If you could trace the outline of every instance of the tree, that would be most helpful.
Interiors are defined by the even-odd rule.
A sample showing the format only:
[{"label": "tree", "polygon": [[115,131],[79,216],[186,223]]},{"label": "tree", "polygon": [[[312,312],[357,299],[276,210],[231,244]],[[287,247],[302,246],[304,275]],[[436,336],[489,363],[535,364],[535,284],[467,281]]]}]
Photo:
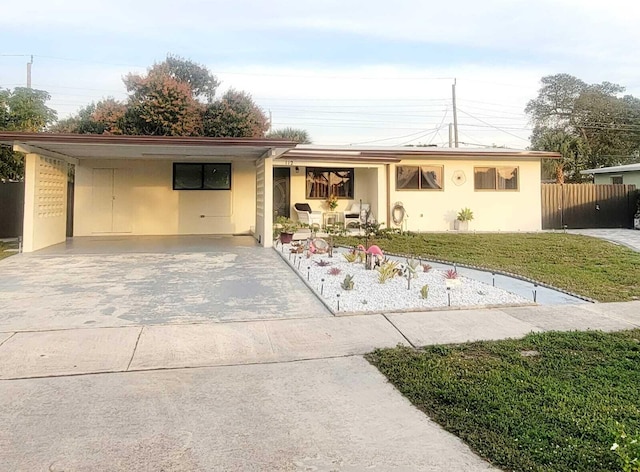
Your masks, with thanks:
[{"label": "tree", "polygon": [[125,134],[153,135],[200,135],[202,130],[202,104],[194,98],[189,84],[177,80],[169,75],[154,72],[145,76],[130,74],[124,78],[124,82],[130,95],[123,121],[123,129]]},{"label": "tree", "polygon": [[[588,84],[566,73],[543,77],[541,81],[542,85],[536,98],[528,102],[525,111],[530,116],[534,127],[531,139],[533,149],[558,151],[563,153],[562,171],[556,170],[556,180],[569,179],[575,181],[580,179],[579,170],[622,164],[640,159],[640,100],[630,96],[619,97],[624,91],[624,87],[608,82],[597,84]],[[559,172],[564,173],[561,178]]]},{"label": "tree", "polygon": [[[50,99],[50,95],[45,91],[19,87],[12,90],[0,90],[0,131],[20,131],[37,132],[44,131],[58,116],[54,110],[46,106],[46,102]],[[21,153],[17,153],[7,146],[0,146],[0,179],[19,180],[24,177],[24,157]]]},{"label": "tree", "polygon": [[215,137],[264,137],[265,133],[268,128],[268,120],[265,114],[254,102],[249,93],[230,89],[218,100],[208,105],[204,113],[203,122],[204,135]]},{"label": "tree", "polygon": [[81,109],[76,115],[59,121],[50,129],[55,132],[83,134],[123,134],[124,117],[127,108],[125,104],[112,98],[108,98],[97,103],[92,103]]},{"label": "tree", "polygon": [[213,102],[219,82],[215,76],[204,66],[182,58],[175,55],[168,55],[164,62],[155,65],[149,71],[149,75],[167,75],[179,82],[188,84],[191,90],[192,96],[197,99],[205,98],[208,103]]},{"label": "tree", "polygon": [[267,138],[288,140],[296,142],[302,144],[311,144],[311,140],[309,135],[307,131],[302,129],[298,129],[290,127],[286,127],[280,129],[274,130],[270,132],[266,135]]}]

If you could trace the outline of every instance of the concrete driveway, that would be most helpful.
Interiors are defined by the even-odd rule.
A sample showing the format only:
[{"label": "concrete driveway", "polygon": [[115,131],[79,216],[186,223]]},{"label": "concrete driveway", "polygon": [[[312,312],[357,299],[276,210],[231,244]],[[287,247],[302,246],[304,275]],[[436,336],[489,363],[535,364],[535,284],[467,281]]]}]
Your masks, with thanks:
[{"label": "concrete driveway", "polygon": [[492,469],[456,437],[444,431],[402,397],[373,366],[359,356],[288,363],[21,380],[0,382],[0,460],[3,470],[54,471],[338,471],[353,472],[365,470],[394,471],[484,471]]},{"label": "concrete driveway", "polygon": [[576,230],[568,230],[569,233],[583,235],[602,239],[629,247],[631,249],[640,252],[640,231],[631,229],[580,229]]},{"label": "concrete driveway", "polygon": [[273,250],[257,247],[252,237],[189,236],[185,237],[142,237],[76,238],[67,243],[34,253],[17,255],[0,261],[0,331],[39,330],[169,323],[189,323],[219,321],[232,321],[331,316],[326,309]]}]

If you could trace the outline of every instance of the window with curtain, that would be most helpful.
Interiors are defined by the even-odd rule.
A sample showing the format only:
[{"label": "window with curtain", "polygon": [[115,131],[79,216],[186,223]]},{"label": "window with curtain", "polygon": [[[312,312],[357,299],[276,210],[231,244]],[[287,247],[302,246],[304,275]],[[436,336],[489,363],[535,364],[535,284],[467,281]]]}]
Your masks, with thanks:
[{"label": "window with curtain", "polygon": [[443,186],[443,166],[396,166],[396,190],[442,190]]},{"label": "window with curtain", "polygon": [[231,163],[174,163],[173,170],[173,190],[231,190]]},{"label": "window with curtain", "polygon": [[503,167],[474,167],[474,185],[476,190],[518,190],[518,167],[505,166]]},{"label": "window with curtain", "polygon": [[353,199],[354,193],[354,168],[348,168],[341,169],[333,168],[314,168],[308,167],[306,170],[306,194],[308,199],[325,199],[334,194],[337,198]]}]

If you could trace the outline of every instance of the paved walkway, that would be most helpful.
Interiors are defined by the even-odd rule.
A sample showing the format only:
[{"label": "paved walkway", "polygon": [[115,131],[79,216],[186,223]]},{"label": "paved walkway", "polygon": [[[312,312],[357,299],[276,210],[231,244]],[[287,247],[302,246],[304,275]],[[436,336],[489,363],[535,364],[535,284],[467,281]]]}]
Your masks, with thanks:
[{"label": "paved walkway", "polygon": [[471,451],[462,441],[442,429],[400,395],[373,366],[360,356],[377,347],[414,346],[522,336],[532,331],[585,329],[618,330],[640,327],[640,301],[625,303],[536,306],[510,308],[240,322],[169,325],[151,325],[0,333],[0,461],[7,470],[81,470],[106,471],[157,470],[186,471],[231,470],[330,470],[441,471],[446,470],[485,471],[494,469]]},{"label": "paved walkway", "polygon": [[640,231],[631,229],[582,229],[578,230],[568,230],[567,232],[574,234],[580,234],[607,240],[616,243],[624,245],[636,251],[640,251]]},{"label": "paved walkway", "polygon": [[623,303],[533,306],[474,310],[454,310],[427,312],[238,322],[124,326],[120,327],[31,331],[14,331],[0,332],[0,379],[12,379],[72,375],[105,372],[116,372],[284,362],[365,354],[377,347],[391,347],[401,344],[420,346],[435,344],[520,337],[532,331],[597,329],[602,330],[620,330],[640,327],[640,301]]}]

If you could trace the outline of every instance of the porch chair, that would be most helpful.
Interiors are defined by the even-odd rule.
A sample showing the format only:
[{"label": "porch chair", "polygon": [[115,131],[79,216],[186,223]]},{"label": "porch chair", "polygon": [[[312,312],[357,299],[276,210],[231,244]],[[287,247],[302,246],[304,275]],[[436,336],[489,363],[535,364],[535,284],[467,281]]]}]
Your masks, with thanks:
[{"label": "porch chair", "polygon": [[350,224],[354,223],[358,225],[365,222],[367,212],[370,210],[370,204],[365,203],[353,202],[347,210],[343,212],[344,227],[348,228]]},{"label": "porch chair", "polygon": [[316,224],[321,227],[322,225],[322,211],[312,211],[311,207],[306,203],[297,203],[293,205],[297,215],[298,219],[301,223],[305,223],[311,226],[311,225]]}]

